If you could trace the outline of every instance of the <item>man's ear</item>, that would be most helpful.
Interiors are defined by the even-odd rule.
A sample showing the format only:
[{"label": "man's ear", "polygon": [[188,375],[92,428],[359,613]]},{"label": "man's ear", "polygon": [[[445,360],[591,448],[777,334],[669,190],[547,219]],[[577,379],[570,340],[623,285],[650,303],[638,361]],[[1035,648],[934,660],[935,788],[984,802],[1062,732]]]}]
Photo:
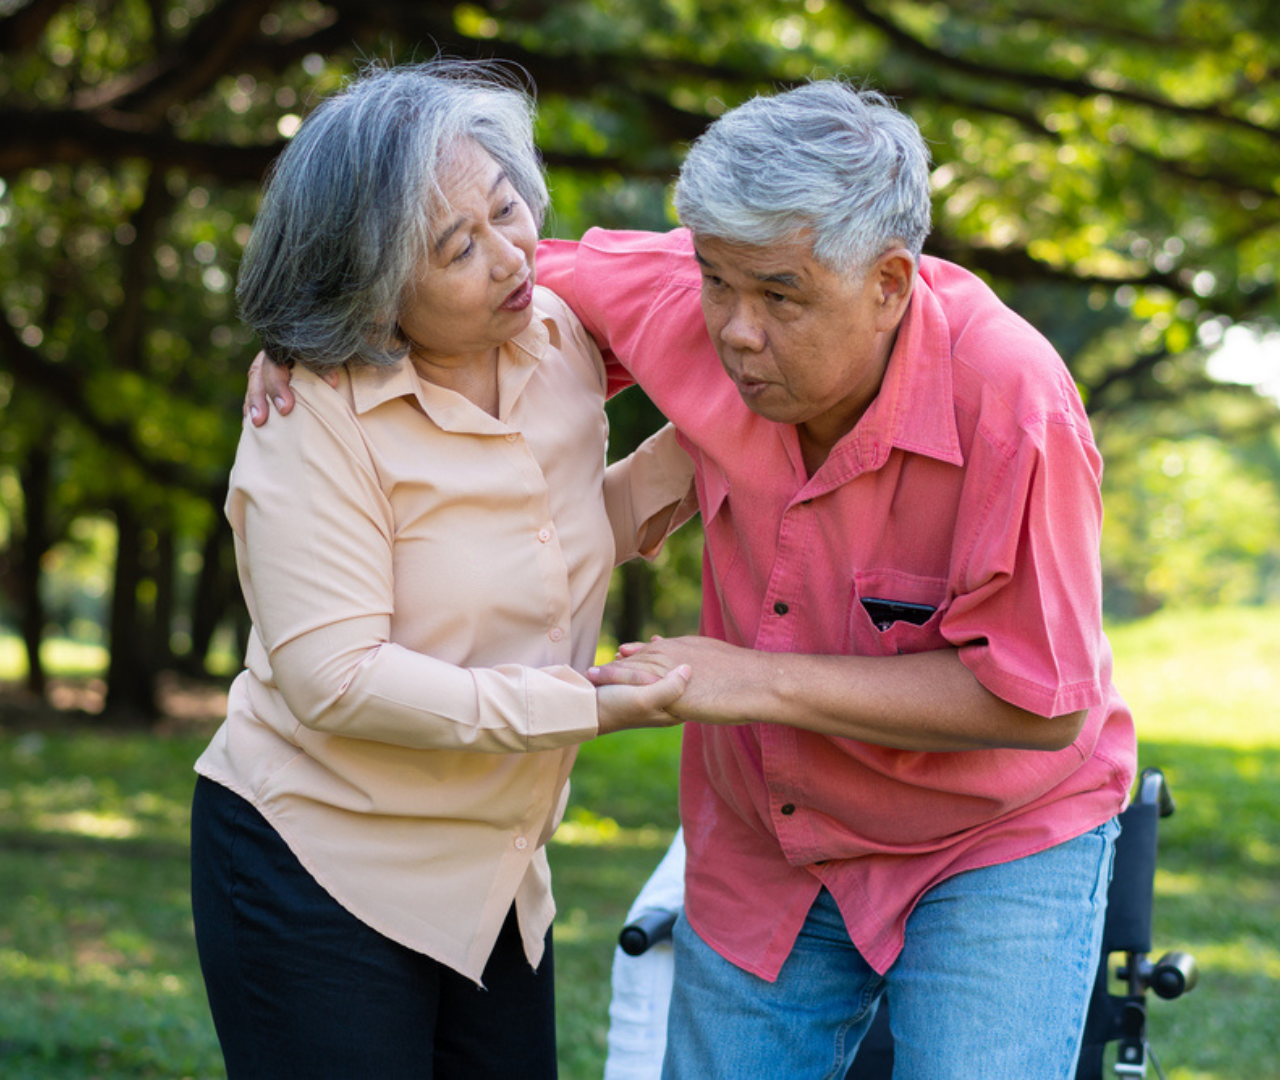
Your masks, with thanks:
[{"label": "man's ear", "polygon": [[890,249],[878,258],[872,270],[876,285],[879,310],[876,328],[881,331],[889,331],[895,329],[905,314],[914,286],[916,271],[916,262],[907,249],[899,247]]}]

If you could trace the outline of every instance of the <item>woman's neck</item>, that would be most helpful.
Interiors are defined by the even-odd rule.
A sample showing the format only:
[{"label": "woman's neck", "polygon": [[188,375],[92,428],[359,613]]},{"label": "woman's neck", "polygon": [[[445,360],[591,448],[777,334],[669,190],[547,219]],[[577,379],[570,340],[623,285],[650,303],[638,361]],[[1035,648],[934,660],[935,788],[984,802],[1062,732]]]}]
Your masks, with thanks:
[{"label": "woman's neck", "polygon": [[424,380],[460,394],[491,416],[497,417],[499,406],[498,379],[498,349],[494,348],[486,353],[456,357],[441,357],[426,355],[415,349],[410,351],[410,358],[417,373]]}]

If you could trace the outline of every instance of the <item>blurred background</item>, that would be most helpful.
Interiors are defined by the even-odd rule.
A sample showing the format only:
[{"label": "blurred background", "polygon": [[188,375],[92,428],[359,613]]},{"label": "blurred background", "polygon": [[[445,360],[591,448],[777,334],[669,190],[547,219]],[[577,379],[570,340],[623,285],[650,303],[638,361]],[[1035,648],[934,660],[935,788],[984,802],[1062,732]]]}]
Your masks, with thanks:
[{"label": "blurred background", "polygon": [[[1145,744],[1183,773],[1203,819],[1161,886],[1167,896],[1198,896],[1198,914],[1177,925],[1239,979],[1218,997],[1222,1015],[1175,1043],[1193,1077],[1280,1077],[1273,1018],[1280,996],[1280,860],[1273,797],[1280,782],[1280,426],[1280,7],[1265,0],[961,0],[951,3],[905,0],[297,0],[0,0],[0,861],[16,860],[0,898],[0,1075],[216,1075],[220,1067],[191,963],[181,869],[190,767],[240,660],[246,624],[222,508],[254,338],[237,320],[232,291],[265,171],[312,105],[368,60],[404,62],[436,55],[498,57],[520,65],[539,95],[538,134],[554,198],[547,233],[575,238],[590,226],[671,228],[670,185],[686,145],[728,106],[814,76],[842,75],[892,95],[933,146],[935,230],[925,250],[971,267],[1055,343],[1078,381],[1106,461],[1103,572],[1120,688],[1134,702]],[[565,1076],[599,1076],[613,924],[674,829],[675,742],[635,739],[617,764],[603,747],[584,752],[574,810],[561,838],[563,941],[585,949],[562,1025]],[[654,563],[616,574],[602,647],[651,634],[697,627],[699,537],[695,522]],[[613,454],[625,453],[660,421],[637,390],[610,403]],[[1230,888],[1200,872],[1216,857],[1230,868]],[[1208,928],[1213,912],[1234,928],[1216,945]],[[140,881],[171,867],[140,899]],[[1252,906],[1228,917],[1225,896]],[[117,922],[143,919],[119,941]],[[134,993],[132,1013],[109,1004]]]}]

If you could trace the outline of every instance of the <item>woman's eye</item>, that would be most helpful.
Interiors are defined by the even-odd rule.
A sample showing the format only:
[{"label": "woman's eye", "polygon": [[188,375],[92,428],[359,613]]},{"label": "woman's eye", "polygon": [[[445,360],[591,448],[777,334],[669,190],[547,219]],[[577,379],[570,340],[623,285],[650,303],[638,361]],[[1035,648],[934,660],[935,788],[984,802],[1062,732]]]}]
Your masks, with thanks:
[{"label": "woman's eye", "polygon": [[498,217],[501,218],[509,217],[514,212],[515,206],[515,201],[513,200],[503,206],[498,212]]},{"label": "woman's eye", "polygon": [[451,261],[456,262],[466,259],[472,252],[474,248],[474,245],[472,241],[468,241],[465,247],[458,252]]}]

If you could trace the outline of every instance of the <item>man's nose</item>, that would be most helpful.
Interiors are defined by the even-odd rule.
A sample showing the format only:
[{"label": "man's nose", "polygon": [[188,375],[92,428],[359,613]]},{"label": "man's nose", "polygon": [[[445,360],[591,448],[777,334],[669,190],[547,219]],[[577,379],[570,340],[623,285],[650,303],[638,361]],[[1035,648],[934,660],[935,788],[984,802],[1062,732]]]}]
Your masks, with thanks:
[{"label": "man's nose", "polygon": [[759,318],[749,305],[739,302],[734,307],[720,331],[720,338],[724,343],[732,348],[748,351],[759,351],[764,345],[764,335]]}]

